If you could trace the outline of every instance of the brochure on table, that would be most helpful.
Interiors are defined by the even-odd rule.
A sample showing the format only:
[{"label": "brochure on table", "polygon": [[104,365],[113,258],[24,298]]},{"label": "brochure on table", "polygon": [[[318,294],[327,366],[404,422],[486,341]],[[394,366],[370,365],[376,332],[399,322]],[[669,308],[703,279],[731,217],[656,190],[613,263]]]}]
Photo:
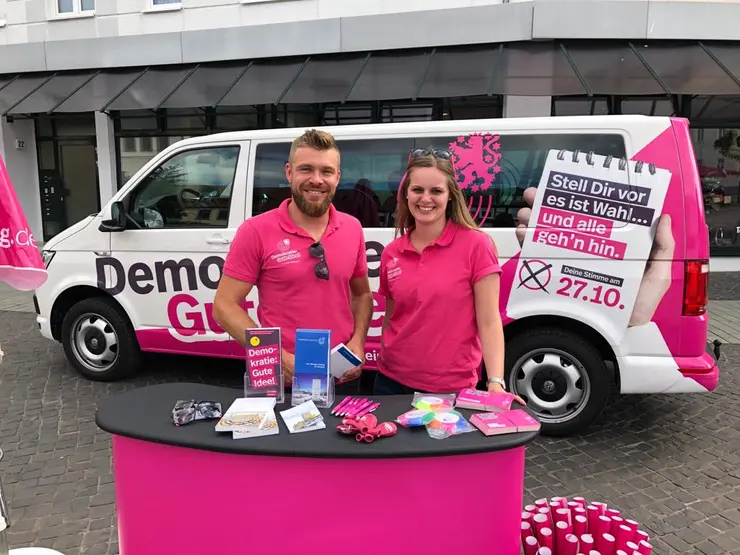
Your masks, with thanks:
[{"label": "brochure on table", "polygon": [[334,404],[334,378],[331,372],[331,330],[297,329],[296,334],[294,374],[293,380],[291,405],[295,406],[312,400],[318,408],[327,408]]},{"label": "brochure on table", "polygon": [[245,397],[269,397],[274,398],[276,403],[280,404],[284,402],[284,376],[282,366],[281,328],[254,328],[245,330],[246,338],[246,369],[244,377],[244,389]]},{"label": "brochure on table", "polygon": [[278,434],[279,430],[274,410],[275,404],[275,398],[264,397],[260,398],[239,398],[235,400],[215,426],[216,432],[232,432],[234,439],[238,439]]},{"label": "brochure on table", "polygon": [[[242,439],[280,434],[275,409],[275,397],[249,398],[237,398],[215,426],[215,432],[231,432],[234,439]],[[326,425],[320,412],[312,400],[279,412],[290,433],[297,433],[325,429]]]}]

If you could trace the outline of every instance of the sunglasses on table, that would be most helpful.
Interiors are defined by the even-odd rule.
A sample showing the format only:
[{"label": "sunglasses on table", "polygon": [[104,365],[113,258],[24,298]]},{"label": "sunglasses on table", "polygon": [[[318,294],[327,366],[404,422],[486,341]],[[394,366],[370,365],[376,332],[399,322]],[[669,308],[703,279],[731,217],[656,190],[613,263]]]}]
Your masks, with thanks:
[{"label": "sunglasses on table", "polygon": [[410,155],[410,159],[432,156],[438,159],[443,160],[450,160],[452,156],[451,151],[444,149],[424,148],[426,149],[415,149],[411,151]]},{"label": "sunglasses on table", "polygon": [[175,405],[172,411],[173,421],[177,427],[198,420],[220,418],[222,414],[221,402],[186,400],[178,400]]},{"label": "sunglasses on table", "polygon": [[312,257],[319,259],[314,268],[314,274],[318,279],[329,280],[329,270],[326,261],[325,253],[323,245],[319,242],[315,242],[309,247],[309,251]]}]

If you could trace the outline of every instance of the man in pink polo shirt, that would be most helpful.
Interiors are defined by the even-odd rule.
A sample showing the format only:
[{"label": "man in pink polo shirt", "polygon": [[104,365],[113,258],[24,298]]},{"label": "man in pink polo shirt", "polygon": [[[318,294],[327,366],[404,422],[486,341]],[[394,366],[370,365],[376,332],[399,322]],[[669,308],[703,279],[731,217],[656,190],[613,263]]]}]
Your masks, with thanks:
[{"label": "man in pink polo shirt", "polygon": [[[342,343],[364,361],[364,345],[372,315],[373,303],[369,282],[363,230],[359,220],[336,210],[331,203],[340,179],[340,153],[332,134],[311,129],[293,141],[285,169],[292,196],[277,208],[248,219],[239,228],[226,259],[214,302],[214,318],[237,341],[245,345],[244,329],[259,327],[240,306],[253,287],[257,287],[259,298],[257,317],[262,327],[281,327],[283,347],[283,366],[287,383],[291,384],[294,370],[295,329],[299,328],[330,329],[333,346]],[[346,375],[346,379],[356,379],[362,370],[358,367]]]}]

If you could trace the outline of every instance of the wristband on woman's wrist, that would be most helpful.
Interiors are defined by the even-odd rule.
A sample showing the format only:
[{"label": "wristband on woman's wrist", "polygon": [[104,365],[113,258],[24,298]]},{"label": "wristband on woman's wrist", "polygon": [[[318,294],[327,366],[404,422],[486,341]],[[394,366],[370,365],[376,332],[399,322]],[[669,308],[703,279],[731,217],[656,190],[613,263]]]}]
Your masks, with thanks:
[{"label": "wristband on woman's wrist", "polygon": [[503,389],[506,389],[506,385],[504,379],[499,377],[492,377],[487,380],[488,384],[495,383],[499,384]]}]

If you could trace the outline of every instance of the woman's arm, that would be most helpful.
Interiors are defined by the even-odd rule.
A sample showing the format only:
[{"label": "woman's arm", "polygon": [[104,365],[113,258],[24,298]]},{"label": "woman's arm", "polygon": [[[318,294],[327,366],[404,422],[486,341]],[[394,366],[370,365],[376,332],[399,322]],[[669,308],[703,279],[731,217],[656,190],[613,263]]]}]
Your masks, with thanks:
[{"label": "woman's arm", "polygon": [[[504,367],[505,343],[502,322],[499,309],[500,273],[492,273],[481,279],[474,284],[474,290],[476,317],[483,353],[483,357],[488,377],[497,377],[504,378]],[[499,392],[505,392],[504,388],[499,383],[491,383],[487,385],[488,391]],[[522,405],[526,405],[525,401],[520,397],[516,395],[515,400]]]},{"label": "woman's arm", "polygon": [[[500,273],[492,273],[481,279],[474,284],[475,307],[477,324],[483,352],[483,358],[488,376],[504,378],[504,351],[505,347],[503,327],[499,309]],[[500,389],[499,384],[489,384],[489,390],[494,388]]]}]

